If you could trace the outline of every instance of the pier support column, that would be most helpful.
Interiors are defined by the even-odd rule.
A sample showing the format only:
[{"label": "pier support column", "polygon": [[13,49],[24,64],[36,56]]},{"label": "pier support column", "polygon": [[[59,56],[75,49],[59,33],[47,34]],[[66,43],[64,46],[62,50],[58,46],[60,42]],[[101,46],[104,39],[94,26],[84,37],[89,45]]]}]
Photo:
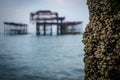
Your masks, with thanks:
[{"label": "pier support column", "polygon": [[45,22],[43,27],[44,31],[44,34],[42,35],[46,35],[46,24]]},{"label": "pier support column", "polygon": [[63,32],[63,23],[61,19],[60,26],[60,33],[62,36]]},{"label": "pier support column", "polygon": [[90,21],[86,28],[84,33],[83,36],[83,42],[85,45],[84,52],[85,50],[85,55],[84,59],[85,65],[85,80],[119,80],[120,78],[120,22],[120,1],[118,0],[86,0],[89,2],[87,2],[89,10],[89,12],[90,18],[89,16]]},{"label": "pier support column", "polygon": [[59,23],[58,18],[58,14],[56,14],[57,20],[57,35],[59,35]]},{"label": "pier support column", "polygon": [[50,27],[50,35],[52,35],[52,24]]},{"label": "pier support column", "polygon": [[27,26],[25,26],[25,34],[27,34]]},{"label": "pier support column", "polygon": [[39,28],[39,23],[36,23],[36,35],[40,35],[40,28],[39,30],[40,26]]},{"label": "pier support column", "polygon": [[4,22],[4,36],[6,33],[6,26]]},{"label": "pier support column", "polygon": [[59,35],[59,25],[57,23],[57,35]]},{"label": "pier support column", "polygon": [[60,24],[60,33],[62,36],[62,24]]}]

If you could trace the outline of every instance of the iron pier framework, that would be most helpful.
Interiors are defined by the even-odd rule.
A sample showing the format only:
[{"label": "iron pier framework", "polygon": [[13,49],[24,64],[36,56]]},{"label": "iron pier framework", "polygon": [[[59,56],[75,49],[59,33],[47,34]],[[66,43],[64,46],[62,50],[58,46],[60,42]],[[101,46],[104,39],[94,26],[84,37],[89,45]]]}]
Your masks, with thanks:
[{"label": "iron pier framework", "polygon": [[26,24],[21,23],[9,22],[4,22],[4,34],[27,34],[28,33],[27,29],[28,25]]},{"label": "iron pier framework", "polygon": [[[81,24],[83,23],[80,21],[66,22],[65,21],[64,23],[65,17],[59,17],[59,16],[57,12],[53,12],[49,10],[41,10],[39,11],[38,11],[34,13],[32,13],[34,12],[30,13],[30,21],[34,23],[36,23],[36,35],[48,35],[46,34],[52,35],[52,29],[53,27],[51,26],[56,25],[57,27],[57,35],[68,34],[75,34],[76,32],[76,34],[80,33],[80,31],[76,31],[75,28],[76,25]],[[71,27],[71,32],[69,29],[70,25]]]}]

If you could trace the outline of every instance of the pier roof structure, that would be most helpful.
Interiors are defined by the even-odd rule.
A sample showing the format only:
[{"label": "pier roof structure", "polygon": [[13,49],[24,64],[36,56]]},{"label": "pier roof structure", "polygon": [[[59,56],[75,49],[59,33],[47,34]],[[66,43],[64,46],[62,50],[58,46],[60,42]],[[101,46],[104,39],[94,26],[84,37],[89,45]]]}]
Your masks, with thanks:
[{"label": "pier roof structure", "polygon": [[4,24],[8,25],[19,26],[29,26],[27,24],[21,23],[9,22],[4,22]]}]

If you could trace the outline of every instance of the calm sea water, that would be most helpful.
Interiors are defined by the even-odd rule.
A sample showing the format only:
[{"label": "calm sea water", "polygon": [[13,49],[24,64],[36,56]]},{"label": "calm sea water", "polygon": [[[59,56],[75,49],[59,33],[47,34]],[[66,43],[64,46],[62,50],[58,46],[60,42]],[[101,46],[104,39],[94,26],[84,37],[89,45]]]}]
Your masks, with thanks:
[{"label": "calm sea water", "polygon": [[81,41],[82,37],[82,35],[76,35],[58,36],[45,36],[27,35],[22,35],[6,36],[0,35],[0,80],[83,80],[84,78],[84,65],[83,60],[84,54],[83,47],[84,47]]}]

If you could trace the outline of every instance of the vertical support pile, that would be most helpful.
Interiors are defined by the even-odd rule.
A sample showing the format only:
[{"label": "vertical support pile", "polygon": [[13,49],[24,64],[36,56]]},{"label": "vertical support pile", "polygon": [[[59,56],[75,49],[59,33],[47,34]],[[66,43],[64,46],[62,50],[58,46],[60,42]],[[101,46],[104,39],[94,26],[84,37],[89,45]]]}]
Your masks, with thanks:
[{"label": "vertical support pile", "polygon": [[120,78],[120,1],[118,0],[88,0],[87,2],[89,10],[89,15],[90,15],[89,19],[90,21],[86,28],[84,33],[83,36],[83,42],[85,45],[84,52],[85,50],[85,55],[84,59],[85,65],[85,80],[119,80]]},{"label": "vertical support pile", "polygon": [[40,35],[40,29],[39,24],[40,23],[36,22],[36,35]]}]

